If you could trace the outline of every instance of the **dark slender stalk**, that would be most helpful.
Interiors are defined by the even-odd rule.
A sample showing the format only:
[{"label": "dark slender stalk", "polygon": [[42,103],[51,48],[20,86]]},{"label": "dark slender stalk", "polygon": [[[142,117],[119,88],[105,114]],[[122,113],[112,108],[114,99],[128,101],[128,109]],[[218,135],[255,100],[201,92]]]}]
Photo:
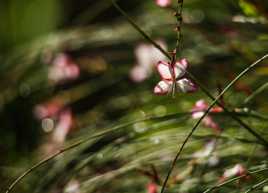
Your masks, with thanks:
[{"label": "dark slender stalk", "polygon": [[156,48],[160,50],[165,56],[171,60],[172,58],[172,56],[167,52],[159,45],[154,41],[137,25],[132,18],[129,17],[127,13],[120,8],[114,0],[111,0],[112,3],[115,8],[122,14],[135,29],[148,41],[153,44]]},{"label": "dark slender stalk", "polygon": [[177,33],[176,50],[177,57],[179,55],[180,55],[182,48],[182,36],[183,38],[182,30],[183,18],[182,14],[183,10],[183,6],[184,0],[178,0],[177,3],[177,10],[175,14],[177,20],[177,24],[176,29]]}]

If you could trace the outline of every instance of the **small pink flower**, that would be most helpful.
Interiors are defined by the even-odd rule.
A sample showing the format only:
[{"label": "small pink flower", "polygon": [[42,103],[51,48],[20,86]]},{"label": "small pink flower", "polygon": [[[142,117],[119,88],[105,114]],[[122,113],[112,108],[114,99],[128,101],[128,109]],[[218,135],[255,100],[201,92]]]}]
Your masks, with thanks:
[{"label": "small pink flower", "polygon": [[170,0],[155,0],[155,2],[158,6],[163,7],[167,7],[171,5],[172,1]]},{"label": "small pink flower", "polygon": [[52,81],[57,83],[60,82],[68,80],[73,80],[79,77],[80,73],[80,70],[78,66],[67,54],[61,53],[62,54],[58,54],[54,60],[52,65],[49,70],[48,74],[48,78]]},{"label": "small pink flower", "polygon": [[[208,109],[208,104],[203,100],[198,100],[195,105],[192,109],[192,118],[194,119],[198,119],[202,117],[207,109]],[[207,127],[214,129],[216,133],[222,132],[220,131],[222,130],[219,126],[213,119],[211,116],[207,115],[204,119],[203,117],[202,123]],[[210,112],[217,113],[221,112],[224,110],[220,107],[213,107],[210,111]]]},{"label": "small pink flower", "polygon": [[147,187],[147,193],[157,193],[157,185],[154,183],[152,182],[148,184]]},{"label": "small pink flower", "polygon": [[190,80],[184,77],[188,63],[186,59],[181,59],[183,60],[178,61],[175,63],[173,68],[172,68],[170,63],[168,63],[161,61],[157,63],[156,67],[160,76],[162,80],[156,85],[154,89],[154,93],[158,95],[165,95],[171,92],[173,83],[175,80],[176,87],[176,91],[179,92],[185,92],[183,93],[189,92],[193,92],[197,90],[197,88],[195,84]]},{"label": "small pink flower", "polygon": [[[147,79],[152,73],[154,64],[158,62],[159,60],[163,60],[167,58],[156,48],[153,45],[149,44],[141,43],[135,49],[135,54],[137,62],[137,63],[130,71],[130,79],[134,81],[135,82],[141,82]],[[157,40],[156,42],[165,50],[167,50],[167,46],[165,42],[161,40]]]},{"label": "small pink flower", "polygon": [[236,164],[235,166],[229,169],[225,170],[223,174],[220,178],[220,182],[224,182],[226,180],[232,177],[236,177],[241,176],[247,174],[247,171],[245,167],[240,164]]}]

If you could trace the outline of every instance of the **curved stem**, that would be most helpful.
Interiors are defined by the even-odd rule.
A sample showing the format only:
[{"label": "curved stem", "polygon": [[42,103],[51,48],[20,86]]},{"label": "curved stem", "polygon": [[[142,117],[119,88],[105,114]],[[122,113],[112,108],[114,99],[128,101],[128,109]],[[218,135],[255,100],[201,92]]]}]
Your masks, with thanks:
[{"label": "curved stem", "polygon": [[[83,144],[84,144],[90,140],[97,138],[112,132],[119,130],[137,123],[145,121],[161,119],[166,117],[176,115],[174,114],[169,114],[171,115],[159,116],[149,116],[145,118],[129,122],[121,124],[105,131],[101,132],[97,134],[81,140],[65,148],[59,150],[55,153],[42,160],[35,164],[27,170],[24,172],[12,182],[10,186],[6,189],[5,193],[7,193],[11,192],[14,188],[21,180],[27,176],[32,172],[38,168],[45,164],[56,157],[74,148]],[[185,113],[180,113],[180,115],[185,115],[190,114],[187,112]]]},{"label": "curved stem", "polygon": [[[217,102],[233,85],[249,71],[258,64],[268,57],[268,54],[265,55],[250,65],[245,69],[238,75],[237,75],[235,79],[233,79],[213,101],[203,115],[197,122],[192,129],[183,142],[173,161],[171,165],[171,168],[169,169],[166,177],[161,190],[161,193],[164,193],[167,182],[173,170],[178,159],[186,144],[195,131],[198,127],[201,122],[204,118],[209,112],[212,108]],[[251,130],[251,133],[255,136],[257,135],[259,140],[261,140],[261,142],[264,146],[268,147],[268,142],[256,133],[255,131]]]},{"label": "curved stem", "polygon": [[175,15],[177,20],[177,25],[176,29],[177,33],[176,50],[176,54],[180,53],[180,52],[182,49],[182,36],[183,36],[182,32],[183,16],[182,16],[184,0],[178,0],[177,3],[177,10]]}]

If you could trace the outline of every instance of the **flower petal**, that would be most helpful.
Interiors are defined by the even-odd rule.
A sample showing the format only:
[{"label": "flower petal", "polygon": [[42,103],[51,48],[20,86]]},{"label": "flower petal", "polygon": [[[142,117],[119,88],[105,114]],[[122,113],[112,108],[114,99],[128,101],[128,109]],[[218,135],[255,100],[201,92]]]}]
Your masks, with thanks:
[{"label": "flower petal", "polygon": [[197,86],[190,80],[186,78],[182,78],[184,79],[181,79],[176,82],[177,90],[178,92],[182,92],[186,93],[187,92],[195,92],[197,90]]},{"label": "flower petal", "polygon": [[174,68],[174,71],[176,79],[179,78],[180,78],[185,74],[188,64],[187,60],[185,59],[181,59],[183,60],[176,61]]},{"label": "flower petal", "polygon": [[154,94],[160,95],[164,95],[170,92],[171,91],[172,83],[171,81],[167,81],[163,80],[164,81],[160,81],[155,87],[154,90]]},{"label": "flower petal", "polygon": [[170,80],[168,81],[172,80],[172,76],[169,65],[171,64],[161,61],[160,60],[157,64],[157,66],[156,66],[158,71],[160,75],[163,80]]}]

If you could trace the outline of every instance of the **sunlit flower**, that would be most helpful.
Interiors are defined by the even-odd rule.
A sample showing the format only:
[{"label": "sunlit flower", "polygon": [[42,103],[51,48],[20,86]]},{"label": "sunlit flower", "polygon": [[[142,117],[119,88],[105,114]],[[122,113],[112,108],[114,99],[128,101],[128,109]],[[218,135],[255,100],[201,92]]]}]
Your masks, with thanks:
[{"label": "sunlit flower", "polygon": [[172,64],[161,61],[157,63],[157,70],[162,80],[156,85],[154,89],[154,93],[158,95],[164,95],[170,93],[172,90],[172,86],[175,81],[176,87],[176,91],[185,93],[188,92],[193,92],[197,90],[197,88],[195,84],[190,80],[184,77],[188,63],[186,59],[181,59],[183,60],[177,61],[174,65],[174,67],[171,67],[171,65]]},{"label": "sunlit flower", "polygon": [[[245,175],[247,174],[247,170],[246,169],[243,165],[240,164],[236,164],[235,166],[229,169],[226,169],[223,174],[220,178],[220,182],[222,182],[228,179],[233,177],[237,177],[240,176]],[[247,177],[246,178],[247,180]]]},{"label": "sunlit flower", "polygon": [[[194,107],[192,109],[192,118],[194,119],[198,119],[202,117],[209,106],[208,105],[204,100],[200,100],[196,102]],[[202,119],[202,122],[206,127],[214,129],[218,134],[222,129],[219,126],[213,119],[210,115],[208,115]],[[209,111],[215,113],[221,112],[224,110],[220,107],[214,107]]]},{"label": "sunlit flower", "polygon": [[62,54],[58,54],[54,60],[50,68],[49,67],[48,77],[52,82],[56,82],[56,83],[68,80],[73,80],[79,77],[80,73],[80,70],[78,66],[67,54],[61,53]]},{"label": "sunlit flower", "polygon": [[[135,82],[141,82],[151,76],[153,70],[154,64],[161,60],[163,60],[167,58],[156,48],[151,44],[140,43],[135,49],[135,54],[137,62],[137,64],[131,69],[130,74],[130,78]],[[161,40],[158,40],[155,42],[165,50],[167,50],[167,46],[165,42]]]},{"label": "sunlit flower", "polygon": [[158,6],[163,7],[167,7],[171,5],[172,1],[170,0],[155,0],[155,2]]}]

